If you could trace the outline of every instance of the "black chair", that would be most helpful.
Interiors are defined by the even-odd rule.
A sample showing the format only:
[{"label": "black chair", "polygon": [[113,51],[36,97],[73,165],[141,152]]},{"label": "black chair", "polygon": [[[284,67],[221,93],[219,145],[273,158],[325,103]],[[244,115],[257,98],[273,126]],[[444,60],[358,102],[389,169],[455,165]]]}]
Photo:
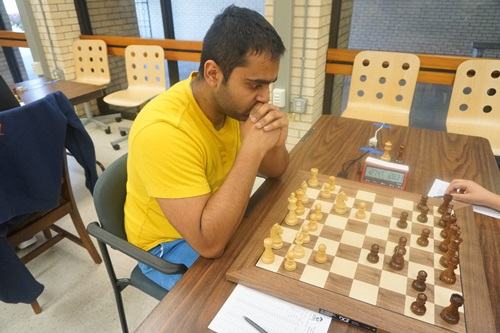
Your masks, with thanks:
[{"label": "black chair", "polygon": [[0,74],[0,111],[4,111],[10,109],[21,106],[19,102],[13,93],[12,89],[9,86]]},{"label": "black chair", "polygon": [[87,227],[88,232],[97,239],[115,296],[120,320],[123,332],[128,332],[121,291],[131,285],[159,300],[163,299],[168,291],[163,288],[145,276],[136,264],[129,278],[117,278],[108,250],[107,246],[117,250],[136,260],[145,264],[165,274],[183,274],[188,268],[182,264],[173,264],[151,254],[129,243],[124,228],[124,206],[126,195],[127,167],[127,153],[110,165],[99,178],[94,190],[94,202],[100,223],[92,222]]}]

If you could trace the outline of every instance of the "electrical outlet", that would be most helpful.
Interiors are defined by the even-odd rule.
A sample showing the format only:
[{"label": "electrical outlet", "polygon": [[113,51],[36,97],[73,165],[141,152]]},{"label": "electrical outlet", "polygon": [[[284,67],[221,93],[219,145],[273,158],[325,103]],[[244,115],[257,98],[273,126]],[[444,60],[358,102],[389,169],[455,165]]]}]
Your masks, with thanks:
[{"label": "electrical outlet", "polygon": [[273,99],[272,104],[281,108],[285,107],[286,105],[286,90],[281,88],[276,88],[274,89],[273,90]]},{"label": "electrical outlet", "polygon": [[304,98],[299,97],[295,97],[292,101],[292,112],[302,114],[306,112],[307,100]]},{"label": "electrical outlet", "polygon": [[33,62],[32,64],[32,68],[35,74],[39,76],[43,76],[44,75],[41,63],[39,62]]}]

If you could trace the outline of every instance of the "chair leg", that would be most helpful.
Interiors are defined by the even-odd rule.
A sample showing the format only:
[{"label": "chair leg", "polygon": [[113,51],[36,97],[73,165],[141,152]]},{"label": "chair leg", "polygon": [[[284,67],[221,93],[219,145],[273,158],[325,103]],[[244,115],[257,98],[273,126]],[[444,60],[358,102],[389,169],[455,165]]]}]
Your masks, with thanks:
[{"label": "chair leg", "polygon": [[32,307],[35,313],[35,314],[39,314],[43,311],[42,310],[37,300],[35,300],[35,301],[31,303],[31,307]]},{"label": "chair leg", "polygon": [[114,294],[122,330],[123,333],[128,333],[128,327],[125,312],[121,291],[128,285],[128,283],[120,284],[120,281],[117,279],[106,244],[98,240],[98,245],[101,251],[103,259],[105,264],[109,279],[111,283]]},{"label": "chair leg", "polygon": [[75,211],[70,212],[70,213],[74,226],[80,237],[82,244],[87,250],[94,261],[97,264],[101,263],[102,261],[101,257],[98,252],[86,230],[80,215]]},{"label": "chair leg", "polygon": [[82,123],[85,125],[89,123],[93,123],[104,130],[106,134],[110,134],[111,133],[110,126],[100,121],[101,120],[113,119],[117,121],[121,121],[121,114],[117,113],[118,114],[113,114],[94,117],[91,110],[90,103],[91,102],[84,102],[84,107],[87,118],[83,119],[82,118]]},{"label": "chair leg", "polygon": [[43,233],[46,239],[50,239],[52,236],[50,229],[51,228],[47,228],[43,230]]}]

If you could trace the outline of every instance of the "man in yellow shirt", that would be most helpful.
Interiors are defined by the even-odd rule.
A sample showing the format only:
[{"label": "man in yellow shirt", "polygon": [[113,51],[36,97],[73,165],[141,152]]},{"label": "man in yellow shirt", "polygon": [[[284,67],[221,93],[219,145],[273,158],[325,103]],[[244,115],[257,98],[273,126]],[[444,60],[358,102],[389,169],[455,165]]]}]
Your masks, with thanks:
[{"label": "man in yellow shirt", "polygon": [[[287,168],[289,159],[285,144],[288,132],[288,120],[282,111],[269,103],[270,97],[269,85],[277,79],[280,59],[286,49],[275,29],[258,13],[249,9],[230,6],[215,18],[204,39],[199,71],[155,98],[143,108],[134,122],[129,137],[127,196],[125,206],[125,228],[129,242],[171,262],[184,264],[189,268],[200,255],[206,258],[216,258],[222,255],[227,244],[241,222],[257,173],[270,177],[280,177]],[[181,276],[162,274],[140,263],[144,273],[168,291]]]}]

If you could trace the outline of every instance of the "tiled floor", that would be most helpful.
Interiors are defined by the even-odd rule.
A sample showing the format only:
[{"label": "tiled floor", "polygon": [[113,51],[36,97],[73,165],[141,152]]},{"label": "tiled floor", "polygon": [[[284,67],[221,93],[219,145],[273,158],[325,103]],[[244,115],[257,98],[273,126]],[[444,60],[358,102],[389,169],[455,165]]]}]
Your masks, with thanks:
[{"label": "tiled floor", "polygon": [[[7,333],[35,332],[39,333],[68,332],[76,333],[81,332],[121,332],[113,293],[108,278],[104,264],[95,264],[86,250],[68,240],[64,239],[42,255],[30,262],[27,266],[37,280],[46,286],[38,300],[42,308],[42,314],[35,315],[29,304],[10,304],[0,303],[0,332]],[[154,299],[130,286],[123,293],[129,329],[132,333],[158,302]],[[85,187],[81,167],[69,157],[71,178],[73,189],[83,221],[87,223],[97,220],[91,195]],[[113,150],[109,141],[118,138],[120,135],[117,129],[118,123],[112,123],[112,134],[108,135],[94,125],[88,124],[87,128],[94,141],[98,160],[106,166],[128,150],[125,143],[119,151]],[[134,261],[112,250],[112,254],[116,261],[117,274],[125,277],[135,265]],[[68,217],[57,223],[74,231]],[[130,121],[124,120],[120,125],[128,125]]]}]

